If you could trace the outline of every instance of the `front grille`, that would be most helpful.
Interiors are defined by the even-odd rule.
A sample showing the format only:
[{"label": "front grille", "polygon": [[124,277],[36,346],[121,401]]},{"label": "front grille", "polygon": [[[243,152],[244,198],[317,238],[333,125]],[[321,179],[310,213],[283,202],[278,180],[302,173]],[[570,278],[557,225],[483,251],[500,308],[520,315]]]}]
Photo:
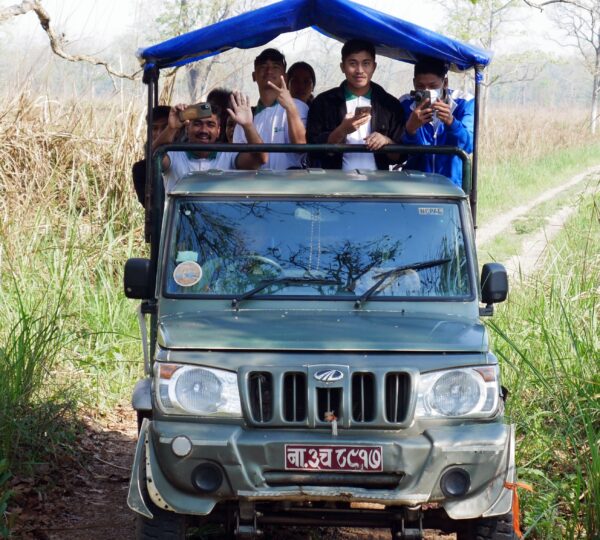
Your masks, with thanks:
[{"label": "front grille", "polygon": [[358,372],[353,374],[352,379],[352,416],[354,421],[359,422],[370,422],[374,420],[375,414],[375,376],[371,373]]},{"label": "front grille", "polygon": [[400,372],[401,373],[389,373],[386,375],[385,396],[386,417],[388,422],[395,423],[405,422],[410,398],[410,380],[408,374]]},{"label": "front grille", "polygon": [[317,420],[321,422],[330,422],[333,417],[341,418],[342,414],[341,406],[342,402],[342,388],[317,388]]},{"label": "front grille", "polygon": [[283,416],[286,421],[291,422],[301,422],[307,419],[307,396],[306,373],[293,372],[284,374],[283,383]]},{"label": "front grille", "polygon": [[250,367],[240,369],[244,383],[242,394],[245,416],[251,424],[264,427],[296,427],[329,428],[334,416],[339,429],[357,428],[398,429],[408,426],[411,420],[409,413],[412,409],[412,373],[378,368],[354,370],[346,366],[336,366],[334,370],[343,375],[334,381],[321,380],[317,375],[329,366],[315,365],[289,368],[269,367],[257,372]]},{"label": "front grille", "polygon": [[257,422],[265,423],[271,420],[273,413],[273,378],[270,372],[252,372],[249,377],[249,389],[250,409],[253,419]]}]

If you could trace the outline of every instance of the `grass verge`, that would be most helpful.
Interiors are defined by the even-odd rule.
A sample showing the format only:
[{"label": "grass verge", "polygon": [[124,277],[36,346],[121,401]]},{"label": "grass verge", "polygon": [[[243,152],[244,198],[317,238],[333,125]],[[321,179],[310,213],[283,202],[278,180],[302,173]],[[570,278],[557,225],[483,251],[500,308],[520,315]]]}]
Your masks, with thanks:
[{"label": "grass verge", "polygon": [[498,311],[497,316],[490,325],[495,336],[495,351],[504,363],[504,383],[511,391],[507,411],[518,432],[517,459],[521,479],[535,485],[535,493],[522,495],[527,537],[551,540],[600,537],[600,371],[600,197],[597,193],[571,220],[553,243],[542,271],[525,282]]}]

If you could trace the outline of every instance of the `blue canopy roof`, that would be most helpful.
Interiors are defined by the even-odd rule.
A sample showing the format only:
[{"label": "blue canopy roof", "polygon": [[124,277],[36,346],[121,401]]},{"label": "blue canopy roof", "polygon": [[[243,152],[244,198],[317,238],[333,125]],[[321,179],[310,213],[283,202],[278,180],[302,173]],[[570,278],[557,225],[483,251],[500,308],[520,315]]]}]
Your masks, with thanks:
[{"label": "blue canopy roof", "polygon": [[416,25],[348,0],[284,0],[182,35],[142,50],[140,54],[145,69],[178,66],[202,59],[235,48],[247,49],[264,45],[283,33],[297,31],[311,26],[318,31],[342,42],[355,38],[365,39],[375,44],[378,54],[414,64],[423,55],[446,61],[454,71],[463,71],[478,65],[484,67],[491,61],[492,53],[474,46],[462,43]]}]

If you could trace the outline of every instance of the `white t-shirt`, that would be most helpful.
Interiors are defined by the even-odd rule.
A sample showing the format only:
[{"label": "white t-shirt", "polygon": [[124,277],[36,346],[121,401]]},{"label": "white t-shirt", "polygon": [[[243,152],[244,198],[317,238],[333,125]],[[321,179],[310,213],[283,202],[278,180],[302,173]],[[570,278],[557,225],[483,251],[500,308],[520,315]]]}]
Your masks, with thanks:
[{"label": "white t-shirt", "polygon": [[172,190],[180,178],[191,172],[204,171],[213,169],[224,170],[232,170],[236,169],[236,159],[239,153],[219,152],[208,158],[189,158],[187,152],[168,152],[167,155],[170,160],[170,167],[163,173],[163,177],[165,185],[165,190],[167,193]]},{"label": "white t-shirt", "polygon": [[[289,135],[287,116],[285,109],[276,101],[272,106],[268,107],[262,108],[255,113],[253,122],[256,129],[265,144],[271,143],[276,144],[291,143]],[[283,170],[293,167],[301,167],[306,154],[286,153],[269,153],[269,160],[260,168],[275,170]],[[308,111],[308,106],[303,102],[297,99],[293,99],[304,127],[306,126]],[[242,126],[236,125],[233,138],[233,143],[248,143]]]},{"label": "white t-shirt", "polygon": [[[376,170],[377,167],[373,153],[344,153],[343,158],[342,169],[346,171],[359,169],[364,170]],[[347,135],[345,142],[348,144],[365,144],[364,138],[371,134],[371,121],[369,121],[354,132]],[[371,106],[371,101],[370,97],[362,96],[353,96],[346,99],[346,107],[347,113],[354,115],[355,109],[358,107]]]}]

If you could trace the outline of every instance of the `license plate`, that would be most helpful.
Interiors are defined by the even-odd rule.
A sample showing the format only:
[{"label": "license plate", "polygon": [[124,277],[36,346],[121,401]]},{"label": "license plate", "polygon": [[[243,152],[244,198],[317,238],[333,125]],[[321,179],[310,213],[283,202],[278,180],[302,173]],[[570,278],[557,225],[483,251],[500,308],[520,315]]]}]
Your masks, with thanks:
[{"label": "license plate", "polygon": [[325,472],[329,471],[344,472],[383,472],[382,451],[382,446],[351,446],[329,445],[305,445],[285,444],[285,470],[291,470],[313,472]]}]

